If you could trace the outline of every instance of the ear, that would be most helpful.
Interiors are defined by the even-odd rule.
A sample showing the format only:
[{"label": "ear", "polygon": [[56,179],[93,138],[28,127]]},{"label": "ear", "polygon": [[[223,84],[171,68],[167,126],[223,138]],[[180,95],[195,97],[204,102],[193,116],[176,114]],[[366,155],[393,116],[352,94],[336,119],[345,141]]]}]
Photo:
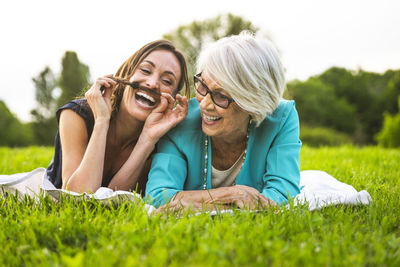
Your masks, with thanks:
[{"label": "ear", "polygon": [[249,124],[250,125],[256,122],[255,121],[253,114],[249,114],[250,119]]}]

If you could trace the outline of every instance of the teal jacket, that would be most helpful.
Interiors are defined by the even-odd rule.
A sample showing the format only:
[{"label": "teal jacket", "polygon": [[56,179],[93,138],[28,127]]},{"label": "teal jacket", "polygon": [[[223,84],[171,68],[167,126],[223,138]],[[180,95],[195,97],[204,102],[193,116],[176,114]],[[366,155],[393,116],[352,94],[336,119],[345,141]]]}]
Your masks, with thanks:
[{"label": "teal jacket", "polygon": [[[299,121],[294,101],[290,101],[281,99],[279,106],[271,115],[266,117],[257,128],[253,122],[250,128],[246,159],[237,177],[236,184],[249,186],[255,188],[265,196],[280,205],[286,204],[289,198],[293,198],[300,192],[299,185],[300,175],[299,160],[301,145],[299,137]],[[162,137],[157,145],[157,150],[153,158],[146,189],[146,197],[151,204],[157,207],[167,203],[178,192],[184,190],[202,190],[204,182],[205,146],[205,137],[211,145],[211,139],[202,132],[202,122],[199,105],[195,98],[189,102],[189,112],[185,120]],[[209,144],[208,149],[209,158],[208,162],[207,189],[211,188],[211,147]]]}]

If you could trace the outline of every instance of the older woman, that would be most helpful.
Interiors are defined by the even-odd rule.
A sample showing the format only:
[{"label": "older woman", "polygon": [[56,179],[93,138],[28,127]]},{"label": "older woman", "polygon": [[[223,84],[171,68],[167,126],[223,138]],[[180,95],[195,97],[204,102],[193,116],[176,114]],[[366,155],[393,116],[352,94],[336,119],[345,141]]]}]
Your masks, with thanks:
[{"label": "older woman", "polygon": [[[61,107],[57,112],[57,117],[59,121],[59,131],[56,137],[54,158],[47,170],[48,176],[55,186],[77,192],[93,192],[102,186],[107,186],[115,190],[133,190],[144,191],[150,164],[150,156],[161,136],[184,119],[187,113],[188,104],[186,98],[178,94],[185,84],[188,96],[188,83],[185,58],[168,40],[158,40],[145,45],[124,62],[115,74],[98,78],[86,94],[84,99],[74,100]],[[179,103],[174,108],[176,99]]]},{"label": "older woman", "polygon": [[300,177],[299,158],[301,143],[299,139],[299,121],[294,102],[285,100],[281,98],[285,88],[284,72],[281,61],[276,50],[270,42],[256,38],[247,34],[220,39],[201,53],[198,63],[198,73],[193,77],[197,96],[189,102],[189,113],[184,121],[160,139],[153,161],[145,194],[157,208],[166,203],[169,209],[178,209],[190,206],[195,209],[211,208],[234,205],[240,208],[253,208],[284,204],[299,193],[299,181]]}]

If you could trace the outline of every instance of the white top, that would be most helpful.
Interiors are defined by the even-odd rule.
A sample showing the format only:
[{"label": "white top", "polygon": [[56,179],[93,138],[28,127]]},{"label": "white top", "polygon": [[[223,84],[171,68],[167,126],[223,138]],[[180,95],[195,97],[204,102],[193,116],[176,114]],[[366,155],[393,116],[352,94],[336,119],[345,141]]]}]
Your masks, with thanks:
[{"label": "white top", "polygon": [[240,171],[244,161],[243,157],[244,153],[244,150],[243,152],[237,160],[230,168],[226,170],[222,170],[222,171],[217,169],[212,166],[211,177],[211,182],[212,188],[231,186],[235,183],[236,178],[238,175]]}]

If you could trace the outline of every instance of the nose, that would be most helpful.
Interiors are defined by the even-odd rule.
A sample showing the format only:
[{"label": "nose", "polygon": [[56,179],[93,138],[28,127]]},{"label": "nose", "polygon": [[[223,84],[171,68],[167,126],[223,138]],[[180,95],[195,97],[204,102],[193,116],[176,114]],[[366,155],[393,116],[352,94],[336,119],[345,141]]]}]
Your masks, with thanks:
[{"label": "nose", "polygon": [[145,82],[146,87],[150,88],[151,89],[158,89],[159,87],[160,80],[158,76],[153,73],[153,75],[148,76]]},{"label": "nose", "polygon": [[214,104],[209,93],[208,92],[206,96],[202,96],[202,99],[199,99],[200,107],[203,110],[207,110],[207,109],[209,110],[213,108],[214,108]]}]

